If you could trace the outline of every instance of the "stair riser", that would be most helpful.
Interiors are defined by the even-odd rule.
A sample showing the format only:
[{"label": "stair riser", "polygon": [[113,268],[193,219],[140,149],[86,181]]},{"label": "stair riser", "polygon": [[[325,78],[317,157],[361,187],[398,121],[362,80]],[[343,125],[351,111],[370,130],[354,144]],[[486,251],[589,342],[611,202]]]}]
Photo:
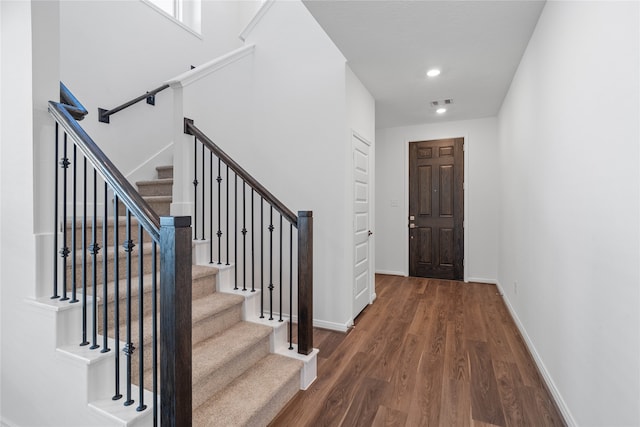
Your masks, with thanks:
[{"label": "stair riser", "polygon": [[[77,222],[75,229],[75,249],[79,251],[82,247],[82,222]],[[124,221],[118,223],[118,243],[121,248],[126,240],[126,227]],[[113,247],[114,239],[114,226],[112,221],[109,221],[107,225],[107,242],[109,247]],[[131,238],[136,245],[138,241],[138,224],[136,220],[132,219],[130,232]],[[97,224],[96,235],[96,239],[99,245],[102,247],[103,241],[103,227],[100,221]],[[86,246],[88,249],[93,240],[92,237],[92,231],[91,224],[90,221],[87,225],[86,234]],[[70,222],[67,225],[67,247],[72,248],[72,228]],[[151,239],[145,231],[143,238],[146,242],[151,242]],[[60,235],[60,239],[62,239],[62,235]]]},{"label": "stair riser", "polygon": [[[138,287],[138,280],[137,278],[139,270],[137,245],[131,253],[131,267],[132,287]],[[88,293],[92,292],[93,278],[92,254],[86,254],[86,276]],[[120,249],[118,255],[118,263],[119,279],[125,279],[127,270],[127,253]],[[150,247],[145,247],[143,254],[143,273],[148,274],[152,272],[152,260]],[[103,283],[103,256],[102,251],[96,257],[96,277],[98,284]],[[81,257],[78,253],[76,256],[76,285],[79,292],[82,286],[82,270]],[[108,282],[113,281],[114,271],[114,261],[113,252],[108,254],[107,263],[107,278]],[[71,259],[68,258],[66,271],[67,289],[71,291],[72,283],[72,268]]]},{"label": "stair riser", "polygon": [[173,168],[172,166],[170,167],[158,167],[156,168],[158,177],[158,179],[164,179],[173,178]]},{"label": "stair riser", "polygon": [[269,353],[269,338],[265,337],[246,350],[240,358],[236,358],[229,361],[214,372],[212,372],[202,378],[194,378],[192,398],[193,408],[196,408],[206,401],[213,395],[224,388],[258,361]]},{"label": "stair riser", "polygon": [[169,201],[164,202],[156,201],[149,201],[150,200],[146,201],[148,202],[151,208],[155,211],[158,216],[170,216],[170,208],[171,202]]},{"label": "stair riser", "polygon": [[171,196],[172,192],[173,182],[169,181],[166,182],[162,181],[147,183],[142,184],[141,182],[137,184],[140,195],[145,196]]}]

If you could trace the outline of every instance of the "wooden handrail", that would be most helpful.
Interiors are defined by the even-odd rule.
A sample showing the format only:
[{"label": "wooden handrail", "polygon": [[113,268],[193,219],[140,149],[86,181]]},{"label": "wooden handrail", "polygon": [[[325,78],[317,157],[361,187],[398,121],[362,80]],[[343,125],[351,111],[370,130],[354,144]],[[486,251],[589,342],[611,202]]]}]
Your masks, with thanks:
[{"label": "wooden handrail", "polygon": [[238,164],[199,129],[194,124],[192,119],[184,118],[184,133],[195,136],[200,141],[211,151],[218,157],[237,175],[242,179],[279,212],[295,227],[298,228],[298,219],[296,215],[252,176]]},{"label": "wooden handrail", "polygon": [[135,189],[85,131],[79,125],[68,110],[68,105],[49,101],[49,111],[69,136],[75,140],[79,149],[111,187],[117,196],[138,220],[154,240],[159,241],[160,235],[160,218],[150,206]]}]

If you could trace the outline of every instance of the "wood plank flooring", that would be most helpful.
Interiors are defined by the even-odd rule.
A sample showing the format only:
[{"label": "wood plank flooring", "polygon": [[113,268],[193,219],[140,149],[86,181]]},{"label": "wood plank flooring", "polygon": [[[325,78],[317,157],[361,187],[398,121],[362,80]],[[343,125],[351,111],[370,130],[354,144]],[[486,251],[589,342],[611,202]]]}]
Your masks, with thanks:
[{"label": "wood plank flooring", "polygon": [[275,427],[288,426],[467,426],[471,427],[510,426],[566,426],[546,388],[526,347],[495,286],[451,281],[378,275],[376,279],[377,300],[356,319],[354,327],[346,334],[314,328],[314,346],[320,350],[318,358],[318,377],[308,390],[300,392],[269,426]]}]

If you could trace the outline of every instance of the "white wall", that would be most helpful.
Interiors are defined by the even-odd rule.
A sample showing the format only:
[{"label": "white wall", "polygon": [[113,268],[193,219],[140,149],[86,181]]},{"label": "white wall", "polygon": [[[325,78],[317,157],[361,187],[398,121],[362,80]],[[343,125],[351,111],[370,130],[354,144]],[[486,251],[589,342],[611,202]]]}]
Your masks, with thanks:
[{"label": "white wall", "polygon": [[570,424],[584,426],[630,426],[640,424],[640,399],[639,204],[640,86],[639,6],[637,2],[551,2],[546,5],[502,107],[499,119],[501,201],[499,282],[525,336]]},{"label": "white wall", "polygon": [[[246,37],[246,43],[255,45],[254,53],[183,89],[185,115],[195,120],[195,124],[294,212],[298,210],[312,210],[314,217],[314,319],[317,326],[344,330],[352,319],[352,249],[349,244],[352,232],[350,188],[351,149],[347,116],[345,59],[301,2],[279,1],[265,5],[270,9]],[[372,125],[368,123],[361,128],[371,136]]]},{"label": "white wall", "polygon": [[[90,112],[81,124],[122,172],[132,180],[155,177],[155,163],[142,171],[136,171],[151,155],[158,154],[171,143],[171,89],[157,94],[155,107],[147,105],[144,101],[112,116],[109,125],[97,122],[97,108],[110,109],[159,86],[165,81],[190,69],[191,65],[197,66],[241,46],[238,36],[259,2],[202,1],[202,31],[200,36],[194,35],[141,0],[121,1],[61,1],[60,70],[62,80]],[[166,162],[171,150],[160,155],[159,162]]]},{"label": "white wall", "polygon": [[412,141],[465,137],[465,193],[464,198],[465,212],[464,280],[495,283],[497,279],[498,242],[498,151],[497,120],[493,118],[382,129],[376,130],[376,203],[377,235],[376,272],[408,276],[408,143]]}]

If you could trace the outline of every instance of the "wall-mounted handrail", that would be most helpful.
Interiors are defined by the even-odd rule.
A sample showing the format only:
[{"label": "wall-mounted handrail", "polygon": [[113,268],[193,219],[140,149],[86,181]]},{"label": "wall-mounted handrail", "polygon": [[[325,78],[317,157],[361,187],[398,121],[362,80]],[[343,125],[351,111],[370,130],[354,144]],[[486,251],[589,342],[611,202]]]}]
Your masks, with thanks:
[{"label": "wall-mounted handrail", "polygon": [[219,147],[199,129],[193,124],[193,120],[186,118],[184,120],[184,133],[194,136],[225,163],[231,170],[248,184],[261,196],[288,220],[294,227],[298,228],[298,217],[278,199]]},{"label": "wall-mounted handrail", "polygon": [[91,138],[79,125],[68,110],[68,105],[49,101],[49,111],[64,129],[68,135],[76,141],[78,147],[91,162],[107,183],[111,186],[118,197],[125,205],[138,219],[140,223],[155,240],[160,240],[160,218],[140,195]]},{"label": "wall-mounted handrail", "polygon": [[139,102],[146,99],[148,104],[155,105],[155,95],[160,92],[170,87],[167,83],[161,86],[135,98],[116,107],[109,110],[99,108],[98,111],[99,116],[98,117],[99,122],[106,123],[110,123],[110,116]]}]

